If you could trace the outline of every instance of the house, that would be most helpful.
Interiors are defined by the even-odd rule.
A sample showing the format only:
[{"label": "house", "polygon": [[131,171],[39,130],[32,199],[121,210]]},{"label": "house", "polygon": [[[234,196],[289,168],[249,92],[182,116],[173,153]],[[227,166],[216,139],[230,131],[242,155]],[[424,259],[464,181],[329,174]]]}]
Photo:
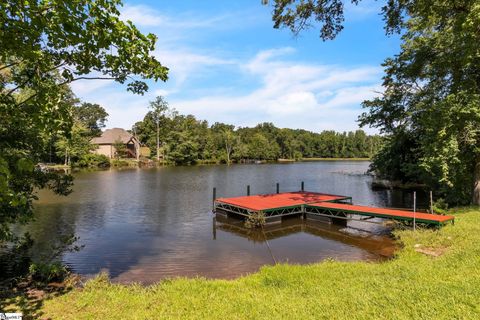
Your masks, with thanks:
[{"label": "house", "polygon": [[125,149],[121,151],[125,152],[122,157],[134,158],[138,159],[140,155],[140,144],[137,138],[125,130],[121,128],[112,128],[104,131],[100,137],[96,137],[91,140],[91,143],[99,147],[92,152],[104,155],[110,158],[115,158],[117,155],[116,145],[117,147],[120,143],[125,145]]}]

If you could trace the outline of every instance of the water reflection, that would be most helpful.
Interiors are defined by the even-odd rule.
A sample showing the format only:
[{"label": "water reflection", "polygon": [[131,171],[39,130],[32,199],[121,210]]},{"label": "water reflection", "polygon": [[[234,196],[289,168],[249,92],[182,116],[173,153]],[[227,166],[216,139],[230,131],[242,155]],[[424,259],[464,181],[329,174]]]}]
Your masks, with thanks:
[{"label": "water reflection", "polygon": [[[251,185],[251,193],[274,193],[276,188],[276,182],[280,183],[280,191],[299,191],[301,181],[305,181],[305,190],[352,196],[355,204],[396,207],[411,207],[411,199],[408,193],[387,190],[375,191],[370,188],[371,177],[362,174],[368,169],[368,162],[346,161],[284,164],[172,167],[144,169],[114,170],[76,173],[74,191],[69,197],[60,197],[44,192],[40,193],[40,199],[36,204],[35,221],[28,228],[36,241],[35,251],[39,254],[47,253],[59,236],[72,233],[80,237],[79,245],[86,246],[80,252],[63,254],[63,260],[77,272],[86,275],[94,274],[106,269],[115,281],[129,282],[138,281],[149,283],[166,277],[185,276],[202,276],[216,278],[230,278],[258,270],[263,265],[272,263],[272,258],[260,235],[251,233],[247,237],[241,223],[218,221],[212,225],[212,188],[217,187],[217,197],[246,195],[246,185]],[[277,260],[298,263],[314,262],[330,257],[342,260],[377,260],[389,255],[392,243],[388,235],[388,229],[350,221],[347,228],[289,219],[276,228],[266,230],[267,238]],[[368,233],[359,230],[366,228]]]},{"label": "water reflection", "polygon": [[244,221],[240,219],[218,215],[212,219],[213,223],[213,239],[216,239],[217,230],[228,232],[247,239],[255,243],[263,243],[299,233],[303,233],[321,238],[325,240],[333,240],[339,246],[334,255],[328,257],[340,260],[352,260],[350,256],[351,252],[344,250],[343,245],[351,246],[365,250],[370,254],[369,258],[374,259],[391,258],[396,247],[395,242],[386,236],[389,232],[388,227],[381,227],[362,224],[355,226],[359,222],[347,222],[345,226],[342,226],[309,219],[304,219],[297,217],[284,218],[280,223],[267,224],[265,227],[253,229],[246,227]]}]

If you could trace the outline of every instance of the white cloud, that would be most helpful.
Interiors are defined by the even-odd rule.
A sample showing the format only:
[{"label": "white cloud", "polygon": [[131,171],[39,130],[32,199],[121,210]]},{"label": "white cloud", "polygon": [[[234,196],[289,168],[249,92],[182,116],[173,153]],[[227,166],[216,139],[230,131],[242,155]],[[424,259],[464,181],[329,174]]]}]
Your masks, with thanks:
[{"label": "white cloud", "polygon": [[186,48],[169,48],[163,47],[155,50],[153,54],[158,60],[162,61],[162,64],[166,65],[170,68],[169,75],[170,81],[175,83],[175,86],[179,86],[189,78],[194,78],[208,71],[206,67],[216,67],[228,65],[235,65],[237,61],[222,58],[209,54],[205,54],[194,52]]},{"label": "white cloud", "polygon": [[[108,81],[97,80],[77,82],[72,85],[74,92],[85,101],[100,103],[110,113],[108,126],[129,128],[137,121],[141,120],[148,109],[148,102],[158,95],[166,96],[171,106],[184,113],[190,113],[211,123],[220,121],[242,126],[251,126],[261,122],[273,122],[279,127],[302,128],[313,130],[335,129],[340,131],[357,129],[356,119],[361,112],[360,102],[375,96],[375,91],[381,91],[380,82],[382,71],[379,67],[366,66],[346,67],[338,65],[295,61],[299,55],[293,47],[282,47],[260,51],[248,57],[243,56],[253,48],[240,48],[229,43],[225,45],[216,38],[219,33],[232,28],[240,29],[257,19],[258,15],[236,12],[214,16],[200,16],[189,13],[179,13],[172,17],[145,5],[127,5],[121,9],[121,19],[130,20],[136,25],[159,36],[157,47],[153,53],[162,63],[170,68],[168,83],[150,84],[151,91],[143,97],[125,91],[125,86]],[[376,10],[373,1],[366,0],[365,5],[346,7],[346,14],[356,19],[370,16]],[[210,37],[210,41],[203,42],[204,38]]]},{"label": "white cloud", "polygon": [[382,4],[375,0],[362,0],[358,4],[354,4],[349,1],[345,2],[345,16],[347,22],[352,21],[359,21],[373,17],[371,15],[380,14],[382,5]]},{"label": "white cloud", "polygon": [[[114,87],[102,86],[99,91],[97,86],[105,83],[87,82],[74,85],[74,92],[80,92],[86,100],[98,103],[105,107],[110,115],[108,126],[129,128],[137,121],[141,120],[148,110],[148,102],[158,95],[169,96],[170,105],[183,113],[193,114],[200,119],[205,119],[212,123],[217,121],[231,123],[240,126],[252,126],[262,122],[272,122],[279,127],[302,128],[315,131],[326,130],[357,130],[356,119],[361,112],[360,105],[363,100],[374,97],[382,89],[379,83],[382,71],[380,67],[362,66],[351,68],[346,68],[334,65],[324,65],[312,63],[302,63],[284,59],[296,52],[290,48],[280,48],[271,50],[261,51],[247,61],[226,60],[213,56],[181,51],[176,54],[170,51],[157,51],[174,71],[174,87],[153,88],[146,96],[138,96]],[[251,82],[260,84],[242,95],[237,89],[221,88],[214,90],[207,88],[199,98],[175,99],[176,94],[183,91],[185,80],[196,73],[203,74],[213,67],[221,69],[209,72],[225,72],[225,67],[235,69]]]},{"label": "white cloud", "polygon": [[120,16],[122,20],[126,21],[128,20],[132,22],[137,26],[144,27],[160,27],[172,29],[182,29],[215,28],[238,15],[228,14],[223,14],[214,16],[200,17],[196,14],[190,14],[186,13],[174,17],[163,14],[159,11],[149,6],[143,5],[125,5],[120,11]]},{"label": "white cloud", "polygon": [[143,26],[159,26],[166,22],[164,17],[160,16],[160,14],[151,8],[146,6],[142,5],[135,6],[125,5],[121,10],[120,16],[122,20],[126,21],[128,20],[132,22],[136,25]]},{"label": "white cloud", "polygon": [[198,99],[173,101],[171,105],[182,112],[191,113],[203,119],[233,123],[242,126],[251,126],[261,122],[270,121],[281,127],[302,128],[313,130],[335,129],[340,130],[353,130],[357,128],[355,121],[360,113],[360,105],[363,100],[373,97],[376,91],[382,90],[379,84],[381,69],[377,67],[364,66],[353,68],[343,68],[338,66],[300,63],[279,59],[281,57],[295,52],[290,48],[280,48],[273,50],[261,51],[254,57],[239,67],[253,79],[259,79],[262,83],[257,89],[243,95],[239,95],[235,93],[219,95],[206,95]]}]

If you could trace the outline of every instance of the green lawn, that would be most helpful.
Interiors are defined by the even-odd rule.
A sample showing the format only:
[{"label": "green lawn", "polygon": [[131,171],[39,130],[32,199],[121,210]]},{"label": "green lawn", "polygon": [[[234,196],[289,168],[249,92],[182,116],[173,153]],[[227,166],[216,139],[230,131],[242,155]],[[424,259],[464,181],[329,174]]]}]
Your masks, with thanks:
[{"label": "green lawn", "polygon": [[[149,287],[134,285],[128,286],[111,284],[105,276],[100,276],[90,282],[82,289],[76,289],[62,296],[45,301],[42,307],[43,317],[57,319],[163,319],[167,318],[186,319],[401,319],[480,319],[480,209],[470,209],[456,210],[456,225],[449,225],[440,230],[399,231],[395,234],[404,245],[395,259],[381,263],[359,262],[355,263],[330,261],[306,266],[284,265],[263,268],[258,273],[235,280],[178,279],[165,281]],[[419,250],[441,255],[437,257],[417,252]]]}]

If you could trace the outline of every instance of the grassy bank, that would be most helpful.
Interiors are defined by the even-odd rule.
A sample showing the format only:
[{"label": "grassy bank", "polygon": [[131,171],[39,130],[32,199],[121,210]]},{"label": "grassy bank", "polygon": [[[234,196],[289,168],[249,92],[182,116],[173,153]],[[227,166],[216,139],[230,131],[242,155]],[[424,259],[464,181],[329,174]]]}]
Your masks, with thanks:
[{"label": "grassy bank", "polygon": [[454,226],[449,225],[440,230],[400,231],[396,233],[403,245],[396,259],[381,263],[358,262],[354,263],[330,261],[306,266],[282,265],[264,268],[258,273],[235,280],[178,279],[166,281],[147,287],[136,285],[127,286],[111,284],[106,276],[100,276],[89,282],[81,289],[75,289],[62,296],[46,300],[41,308],[42,316],[54,319],[117,319],[125,317],[132,319],[196,318],[203,319],[366,319],[479,319],[480,313],[480,209],[470,209],[455,210],[457,218]]}]

